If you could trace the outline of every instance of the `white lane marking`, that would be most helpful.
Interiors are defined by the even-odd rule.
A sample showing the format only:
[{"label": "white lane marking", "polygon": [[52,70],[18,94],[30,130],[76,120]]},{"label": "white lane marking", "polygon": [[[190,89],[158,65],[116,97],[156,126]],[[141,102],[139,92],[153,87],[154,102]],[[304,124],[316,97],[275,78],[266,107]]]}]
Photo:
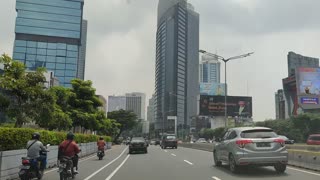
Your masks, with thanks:
[{"label": "white lane marking", "polygon": [[164,150],[164,152],[169,152],[166,150]]},{"label": "white lane marking", "polygon": [[127,155],[127,156],[119,166],[104,180],[110,180],[115,174],[124,164],[130,156],[131,155]]},{"label": "white lane marking", "polygon": [[83,180],[89,180],[90,179],[105,168],[110,165],[122,156],[128,148],[127,146],[118,157],[114,159],[110,162],[104,166],[100,168],[100,169],[96,171],[86,178]]},{"label": "white lane marking", "polygon": [[191,165],[192,165],[194,164],[186,160],[183,161]]},{"label": "white lane marking", "polygon": [[302,170],[290,167],[287,167],[287,169],[289,169],[301,172],[314,175],[316,176],[320,176],[320,174],[311,172],[309,171]]},{"label": "white lane marking", "polygon": [[[95,153],[94,155],[92,155],[84,159],[79,160],[79,164],[80,163],[87,160],[92,159],[94,157],[96,157]],[[43,173],[45,174],[58,170],[58,168],[54,168],[50,170]],[[112,150],[111,148],[108,152]]]},{"label": "white lane marking", "polygon": [[217,180],[222,180],[220,178],[213,176],[212,179]]},{"label": "white lane marking", "polygon": [[177,156],[176,155],[172,153],[171,155],[173,156]]}]

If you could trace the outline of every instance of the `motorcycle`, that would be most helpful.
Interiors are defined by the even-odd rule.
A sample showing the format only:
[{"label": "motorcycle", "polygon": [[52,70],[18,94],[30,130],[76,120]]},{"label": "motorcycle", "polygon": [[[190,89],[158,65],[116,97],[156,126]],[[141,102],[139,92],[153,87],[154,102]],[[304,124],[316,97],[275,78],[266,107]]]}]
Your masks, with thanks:
[{"label": "motorcycle", "polygon": [[[22,164],[20,167],[19,176],[21,180],[30,180],[34,178],[41,179],[42,179],[44,172],[44,170],[40,170],[41,164],[41,162],[36,159],[34,159],[27,157],[22,157]],[[45,151],[40,151],[40,155],[46,157],[46,162],[47,160],[47,152]],[[46,144],[46,148],[47,150],[50,145],[49,143],[47,146]]]},{"label": "motorcycle", "polygon": [[102,160],[104,156],[104,151],[102,150],[98,150],[97,155],[100,161],[101,160]]},{"label": "motorcycle", "polygon": [[60,180],[66,180],[70,178],[74,179],[77,173],[74,172],[73,160],[72,157],[70,157],[64,156],[60,158],[58,166],[59,168],[58,172],[60,176]]}]

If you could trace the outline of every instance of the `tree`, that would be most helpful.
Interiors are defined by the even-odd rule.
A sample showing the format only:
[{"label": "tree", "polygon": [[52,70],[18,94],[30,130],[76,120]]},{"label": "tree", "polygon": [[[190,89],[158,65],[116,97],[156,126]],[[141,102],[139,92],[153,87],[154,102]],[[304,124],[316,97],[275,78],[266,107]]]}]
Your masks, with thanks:
[{"label": "tree", "polygon": [[30,72],[26,72],[24,64],[18,61],[14,61],[8,56],[4,54],[0,58],[0,63],[4,63],[4,72],[2,76],[0,76],[0,88],[6,92],[7,96],[11,101],[10,105],[6,108],[5,112],[11,119],[15,121],[15,127],[21,127],[25,123],[32,121],[40,122],[44,115],[46,119],[50,119],[54,110],[53,105],[53,99],[48,93],[44,91],[44,84],[46,80],[43,74],[46,70],[43,68],[39,68],[35,71]]},{"label": "tree", "polygon": [[131,111],[128,111],[121,109],[117,111],[108,112],[108,118],[115,120],[116,122],[120,124],[119,131],[115,137],[114,141],[116,142],[121,134],[123,133],[121,132],[132,130],[135,126],[137,123],[137,115]]}]

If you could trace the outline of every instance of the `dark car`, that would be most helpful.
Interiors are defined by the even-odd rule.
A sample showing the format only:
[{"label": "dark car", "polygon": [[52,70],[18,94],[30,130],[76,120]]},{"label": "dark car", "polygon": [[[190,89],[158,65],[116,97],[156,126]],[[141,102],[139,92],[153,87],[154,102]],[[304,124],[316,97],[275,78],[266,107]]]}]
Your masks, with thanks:
[{"label": "dark car", "polygon": [[178,145],[177,140],[175,135],[164,135],[162,138],[161,143],[161,147],[162,149],[166,149],[168,147],[175,148],[176,150]]},{"label": "dark car", "polygon": [[147,153],[147,148],[148,146],[146,140],[142,137],[133,137],[130,142],[129,145],[129,154],[132,154],[134,152],[142,152]]},{"label": "dark car", "polygon": [[310,134],[307,140],[307,145],[320,145],[320,134],[312,134],[311,136]]}]

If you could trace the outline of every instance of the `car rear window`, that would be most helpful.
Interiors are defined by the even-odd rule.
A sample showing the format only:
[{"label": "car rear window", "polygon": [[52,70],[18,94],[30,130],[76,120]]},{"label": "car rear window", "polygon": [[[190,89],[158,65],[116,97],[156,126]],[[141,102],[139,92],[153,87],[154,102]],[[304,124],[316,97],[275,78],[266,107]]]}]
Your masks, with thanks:
[{"label": "car rear window", "polygon": [[307,139],[312,140],[320,141],[320,136],[311,136]]},{"label": "car rear window", "polygon": [[271,130],[263,129],[257,129],[253,130],[250,130],[244,131],[239,135],[243,138],[272,138],[277,137],[277,134]]},{"label": "car rear window", "polygon": [[171,140],[177,138],[174,136],[167,136],[167,138],[165,139]]}]

